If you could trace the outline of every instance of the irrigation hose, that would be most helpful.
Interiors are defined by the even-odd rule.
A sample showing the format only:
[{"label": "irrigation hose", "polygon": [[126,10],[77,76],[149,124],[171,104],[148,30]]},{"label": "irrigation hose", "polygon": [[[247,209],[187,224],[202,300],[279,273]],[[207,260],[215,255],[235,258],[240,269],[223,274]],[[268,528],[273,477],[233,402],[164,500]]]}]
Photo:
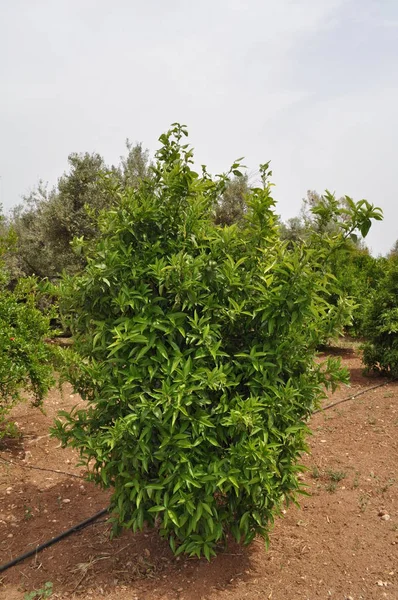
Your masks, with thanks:
[{"label": "irrigation hose", "polygon": [[0,456],[0,461],[15,466],[22,468],[42,471],[55,473],[59,475],[64,475],[81,479],[85,479],[85,477],[81,475],[76,474],[60,470],[57,470],[49,468],[45,468],[32,465],[23,464],[19,463],[19,464],[4,458]]},{"label": "irrigation hose", "polygon": [[54,537],[31,550],[15,558],[7,563],[0,565],[0,573],[5,571],[26,559],[40,552],[46,548],[56,543],[62,539],[81,529],[85,527],[105,514],[109,512],[109,508],[105,508],[107,509],[103,509],[92,516],[69,529]]},{"label": "irrigation hose", "polygon": [[397,380],[394,378],[374,386],[361,391],[355,394],[342,399],[325,406],[312,412],[311,415],[321,412],[323,412],[340,404],[354,399],[368,392],[384,386]]}]

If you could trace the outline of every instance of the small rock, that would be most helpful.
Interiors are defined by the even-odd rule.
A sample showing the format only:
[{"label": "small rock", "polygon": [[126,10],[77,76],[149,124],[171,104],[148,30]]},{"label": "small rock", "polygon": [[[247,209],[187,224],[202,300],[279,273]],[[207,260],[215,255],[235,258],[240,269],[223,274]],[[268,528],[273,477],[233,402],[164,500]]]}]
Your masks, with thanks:
[{"label": "small rock", "polygon": [[355,599],[351,596],[347,596],[345,600],[353,600]]},{"label": "small rock", "polygon": [[71,500],[67,498],[63,499],[62,502],[66,504],[71,502]]},{"label": "small rock", "polygon": [[387,582],[384,582],[380,580],[378,582],[377,580],[377,585],[380,587],[387,587]]},{"label": "small rock", "polygon": [[382,517],[383,516],[388,513],[387,512],[385,509],[381,509],[378,513],[378,516]]},{"label": "small rock", "polygon": [[14,523],[17,521],[17,517],[16,519],[15,515],[10,514],[12,515],[8,515],[6,518],[7,521]]},{"label": "small rock", "polygon": [[7,538],[13,538],[13,534],[11,533],[7,535]]},{"label": "small rock", "polygon": [[381,519],[387,521],[391,519],[389,518],[391,518],[389,514],[384,514],[381,518]]}]

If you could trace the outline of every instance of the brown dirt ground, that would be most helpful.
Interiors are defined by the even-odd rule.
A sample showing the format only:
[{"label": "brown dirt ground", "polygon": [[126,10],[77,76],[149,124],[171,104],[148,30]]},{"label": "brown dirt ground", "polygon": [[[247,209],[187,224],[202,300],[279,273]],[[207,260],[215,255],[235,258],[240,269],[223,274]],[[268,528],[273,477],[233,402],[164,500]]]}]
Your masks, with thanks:
[{"label": "brown dirt ground", "polygon": [[[329,599],[344,600],[398,599],[398,382],[389,382],[381,387],[312,417],[311,455],[303,457],[308,470],[303,476],[312,496],[303,498],[300,509],[289,507],[284,517],[276,522],[268,552],[260,539],[246,549],[234,544],[210,563],[202,560],[173,557],[167,545],[152,530],[137,534],[127,533],[109,542],[109,527],[103,519],[0,575],[0,598],[6,600],[23,599],[25,592],[40,589],[47,580],[53,582],[53,599],[110,600],[240,600],[246,599],[295,600]],[[62,474],[25,468],[31,466],[61,470],[78,475],[83,471],[75,466],[76,456],[71,449],[61,449],[57,441],[48,436],[48,428],[60,407],[69,408],[80,399],[66,387],[63,397],[54,389],[46,401],[46,415],[25,405],[17,406],[13,414],[23,435],[19,440],[6,443],[0,448],[0,527],[0,563],[4,563],[90,516],[108,504],[109,495],[81,479]],[[341,350],[343,361],[351,371],[351,389],[343,388],[333,395],[332,401],[342,399],[384,381],[363,376],[360,360],[351,350]]]}]

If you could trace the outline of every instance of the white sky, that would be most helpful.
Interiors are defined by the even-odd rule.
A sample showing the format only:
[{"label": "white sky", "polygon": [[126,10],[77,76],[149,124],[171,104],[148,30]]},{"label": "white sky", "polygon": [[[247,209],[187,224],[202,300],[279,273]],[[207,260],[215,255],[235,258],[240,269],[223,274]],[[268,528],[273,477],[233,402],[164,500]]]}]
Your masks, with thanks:
[{"label": "white sky", "polygon": [[236,157],[243,156],[250,171],[255,172],[259,163],[271,160],[278,212],[285,219],[296,215],[308,188],[322,192],[325,188],[360,199],[365,198],[384,209],[385,221],[374,226],[366,241],[375,254],[387,252],[398,237],[398,203],[396,198],[395,165],[398,155],[398,0],[145,0],[0,0],[0,149],[1,203],[9,209],[42,178],[53,185],[66,168],[68,153],[99,151],[108,163],[117,162],[127,137],[155,151],[159,135],[175,120],[187,124],[198,163],[206,163],[211,173],[225,171]]}]

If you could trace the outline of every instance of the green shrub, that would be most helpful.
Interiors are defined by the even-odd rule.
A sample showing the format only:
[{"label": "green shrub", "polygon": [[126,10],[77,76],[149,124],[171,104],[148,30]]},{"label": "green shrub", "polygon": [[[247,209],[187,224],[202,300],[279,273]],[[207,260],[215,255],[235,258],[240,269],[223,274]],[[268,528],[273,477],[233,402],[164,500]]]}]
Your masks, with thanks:
[{"label": "green shrub", "polygon": [[383,257],[374,257],[365,249],[352,247],[341,258],[339,266],[336,273],[338,279],[343,290],[352,297],[355,304],[353,313],[352,324],[347,328],[349,333],[354,336],[360,337],[364,337],[365,333],[365,322],[368,306],[371,301],[373,291],[378,288],[385,276],[385,270],[387,259]]},{"label": "green shrub", "polygon": [[392,255],[385,263],[385,276],[380,282],[376,290],[371,294],[364,320],[364,332],[368,341],[363,347],[363,362],[368,370],[398,377],[398,256]]},{"label": "green shrub", "polygon": [[[8,273],[2,266],[0,261],[0,439],[8,433],[13,432],[14,428],[11,423],[4,427],[4,421],[12,406],[25,395],[32,398],[33,403],[38,406],[53,382],[51,358],[51,351],[45,342],[45,338],[49,335],[49,325],[52,312],[44,309],[40,310],[36,307],[40,301],[45,283],[40,287],[34,278],[21,279],[14,290],[10,290]],[[8,236],[2,235],[0,239],[0,257],[7,249],[11,242]]]},{"label": "green shrub", "polygon": [[[280,223],[280,234],[282,239],[287,241],[287,247],[294,250],[296,246],[305,244],[313,248],[324,245],[324,236],[340,238],[340,243],[334,246],[328,257],[328,270],[334,279],[334,284],[327,291],[325,298],[330,306],[329,315],[332,320],[336,316],[345,326],[345,331],[356,336],[362,336],[364,315],[371,290],[375,289],[384,272],[384,259],[371,257],[363,241],[369,230],[371,219],[382,220],[381,209],[374,209],[364,200],[356,204],[347,196],[337,199],[334,194],[326,191],[324,195],[320,195],[315,192],[309,192],[298,217],[291,219],[286,223]],[[330,329],[326,326],[323,343],[328,344],[331,340]],[[368,216],[354,212],[369,211]],[[355,222],[357,226],[357,232],[352,228]],[[341,231],[345,231],[344,239],[341,238]],[[344,314],[340,311],[344,305]],[[345,297],[345,303],[340,301]]]},{"label": "green shrub", "polygon": [[[229,532],[247,544],[258,534],[266,536],[274,515],[300,491],[298,458],[306,449],[307,419],[324,394],[324,389],[348,378],[336,359],[320,364],[315,361],[315,350],[326,327],[334,334],[343,325],[336,311],[331,319],[326,296],[333,282],[327,271],[328,257],[344,236],[324,237],[315,248],[303,245],[289,252],[280,238],[268,176],[268,164],[261,167],[263,186],[249,190],[243,219],[238,226],[220,227],[214,224],[214,208],[228,181],[227,176],[213,180],[204,169],[200,176],[192,170],[192,151],[180,142],[186,130],[178,125],[160,138],[162,145],[150,178],[142,181],[138,188],[116,193],[115,207],[100,219],[101,238],[86,250],[87,267],[82,274],[64,279],[62,286],[64,320],[75,336],[75,354],[68,354],[68,378],[89,405],[63,414],[53,431],[64,443],[77,447],[99,486],[114,488],[111,505],[115,518],[115,532],[121,527],[136,529],[157,525],[174,552],[210,557]],[[370,206],[356,209],[354,227],[369,214]],[[234,164],[230,173],[239,177],[239,163]]]}]

